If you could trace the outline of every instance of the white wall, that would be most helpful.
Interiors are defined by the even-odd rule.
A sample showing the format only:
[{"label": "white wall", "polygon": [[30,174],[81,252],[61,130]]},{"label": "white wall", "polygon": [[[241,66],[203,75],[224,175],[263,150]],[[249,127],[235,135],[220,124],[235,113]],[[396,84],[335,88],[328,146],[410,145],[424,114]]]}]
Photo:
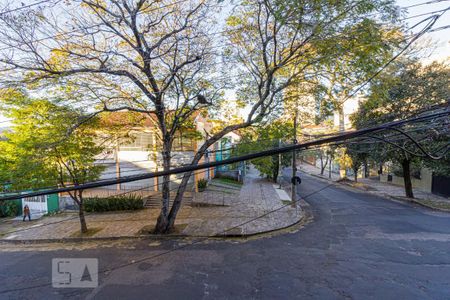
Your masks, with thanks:
[{"label": "white wall", "polygon": [[[361,101],[361,98],[354,97],[356,98],[351,98],[347,100],[344,104],[344,120],[345,128],[346,130],[351,129],[352,125],[350,119],[350,115],[354,113],[358,110],[360,101]],[[334,113],[334,125],[335,127],[339,127],[339,114],[336,110]]]},{"label": "white wall", "polygon": [[[125,176],[136,175],[154,172],[156,168],[156,163],[151,158],[153,157],[153,153],[148,151],[119,151],[120,171],[120,176]],[[190,163],[194,154],[193,152],[172,152],[172,164],[174,167]],[[102,173],[100,179],[111,179],[116,178],[116,164],[114,159],[108,158],[108,160],[103,161],[99,161],[107,167]],[[150,186],[155,184],[155,179],[146,179],[127,183],[125,183],[120,186],[124,189],[136,189],[140,187]],[[162,159],[161,154],[158,154],[157,159],[159,163],[159,170],[161,170],[161,163]],[[180,175],[173,175],[171,177],[175,183],[180,180],[176,179]],[[104,188],[111,189],[116,189],[117,185],[113,185]]]}]

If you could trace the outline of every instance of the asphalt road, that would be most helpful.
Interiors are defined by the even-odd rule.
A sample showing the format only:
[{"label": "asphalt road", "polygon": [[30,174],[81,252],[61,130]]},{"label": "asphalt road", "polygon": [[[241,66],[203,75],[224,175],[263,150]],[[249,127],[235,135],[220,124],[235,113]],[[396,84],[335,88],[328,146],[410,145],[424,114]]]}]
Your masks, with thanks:
[{"label": "asphalt road", "polygon": [[[244,242],[210,241],[189,245],[190,241],[165,241],[156,246],[148,241],[133,242],[125,247],[101,248],[82,250],[17,251],[0,253],[0,292],[0,299],[60,299],[64,298],[133,299],[289,299],[450,299],[450,214],[437,212],[406,204],[397,203],[378,197],[333,186],[309,176],[303,176],[300,195],[310,195],[307,200],[311,206],[315,220],[296,232]],[[99,258],[100,270],[122,267],[99,275],[101,285],[94,289],[56,289],[51,287],[51,259],[59,257],[78,257]]]}]

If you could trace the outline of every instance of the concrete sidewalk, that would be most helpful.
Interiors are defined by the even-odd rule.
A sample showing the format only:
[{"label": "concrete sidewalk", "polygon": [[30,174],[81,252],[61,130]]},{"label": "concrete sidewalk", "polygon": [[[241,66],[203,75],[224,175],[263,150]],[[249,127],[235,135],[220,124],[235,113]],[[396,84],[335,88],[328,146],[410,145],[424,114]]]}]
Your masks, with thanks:
[{"label": "concrete sidewalk", "polygon": [[[285,228],[299,222],[303,216],[300,208],[292,208],[282,200],[271,182],[259,177],[256,170],[252,169],[247,175],[241,188],[221,184],[219,189],[215,187],[207,190],[210,196],[206,200],[211,200],[213,203],[205,203],[205,198],[201,206],[182,206],[176,221],[176,235],[187,236],[246,236]],[[24,240],[29,241],[42,240],[63,240],[76,238],[80,226],[77,213],[63,213],[29,222],[7,220],[0,223],[0,235],[2,240]],[[88,228],[98,230],[88,238],[118,238],[148,236],[142,233],[154,227],[160,209],[152,208],[131,212],[91,213],[86,215]],[[219,201],[214,197],[214,193],[219,197]],[[226,193],[226,201],[222,199]]]},{"label": "concrete sidewalk", "polygon": [[331,179],[329,176],[329,172],[328,168],[326,168],[323,175],[320,175],[320,168],[314,166],[307,163],[302,163],[297,166],[299,172],[301,173],[302,171],[308,174],[312,175],[329,180],[336,181],[340,179],[340,175],[337,173],[332,172],[331,175]]},{"label": "concrete sidewalk", "polygon": [[[450,199],[417,189],[413,189],[415,199],[406,198],[404,187],[388,183],[382,182],[374,178],[358,178],[358,182],[356,183],[349,178],[349,180],[341,183],[370,193],[385,197],[392,198],[399,200],[415,202],[421,205],[436,209],[445,210],[450,210]],[[320,173],[320,169],[312,165],[303,163],[301,164],[299,169],[311,175],[329,180],[336,181],[340,179],[338,174],[332,172],[332,177],[330,180],[326,171],[323,177]]]}]

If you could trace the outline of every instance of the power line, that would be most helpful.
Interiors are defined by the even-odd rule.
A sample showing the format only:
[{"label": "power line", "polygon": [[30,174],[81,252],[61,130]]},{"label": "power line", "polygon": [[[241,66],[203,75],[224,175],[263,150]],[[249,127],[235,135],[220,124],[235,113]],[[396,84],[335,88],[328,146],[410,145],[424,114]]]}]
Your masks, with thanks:
[{"label": "power line", "polygon": [[450,25],[446,25],[444,26],[438,27],[430,30],[427,32],[436,32],[442,30],[449,29],[450,27]]},{"label": "power line", "polygon": [[[73,33],[84,33],[79,30],[84,30],[91,29],[105,25],[104,23],[97,23],[99,24],[95,24],[87,26],[83,28],[76,29],[63,33],[59,33],[53,36],[46,37],[32,41],[33,42],[40,42],[44,41],[48,39],[58,39],[65,35]],[[160,10],[164,8],[168,7],[185,2],[190,1],[188,0],[180,0],[169,4],[159,6],[159,7],[148,10],[146,10],[146,14],[147,13]],[[15,45],[15,47],[10,46],[8,47],[0,48],[0,52],[1,51],[25,45],[25,43],[20,44],[22,45]],[[44,0],[40,2],[48,2],[52,0],[50,0]],[[17,9],[22,9],[26,7],[22,7]],[[5,13],[0,13],[0,17],[3,14]],[[58,3],[62,0],[57,0]],[[142,11],[137,12],[142,14]]]},{"label": "power line", "polygon": [[450,0],[432,0],[434,1],[429,1],[422,3],[406,6],[402,7],[405,8],[410,8],[420,6],[431,4],[443,2],[446,2]]},{"label": "power line", "polygon": [[281,147],[277,149],[272,149],[254,153],[226,159],[225,160],[199,164],[176,168],[166,171],[160,171],[142,175],[132,175],[115,179],[105,180],[101,182],[93,182],[82,184],[77,186],[62,188],[51,190],[45,190],[17,195],[9,195],[0,198],[0,200],[11,200],[19,198],[43,195],[78,190],[82,190],[130,182],[157,177],[183,173],[224,165],[232,164],[242,161],[251,160],[256,158],[275,155],[295,150],[301,150],[310,147],[339,141],[346,140],[350,140],[371,133],[388,129],[392,127],[399,126],[406,124],[435,118],[449,116],[450,110],[446,109],[444,112],[434,113],[429,115],[397,121],[387,123],[374,127],[343,133],[339,135],[308,142]]},{"label": "power line", "polygon": [[[63,33],[59,33],[53,36],[46,37],[39,39],[34,40],[33,42],[40,42],[44,41],[48,39],[53,39],[60,38],[61,36],[73,33],[83,33],[83,32],[79,30],[85,30],[106,25],[103,23],[97,23],[99,24],[95,24],[87,26],[83,28],[76,29]],[[189,0],[181,0],[167,5],[163,5],[159,7],[145,12],[150,12],[159,10],[170,6],[188,1]],[[223,30],[216,32],[210,33],[207,35],[213,35],[220,34],[232,31],[235,31],[232,29],[228,30]],[[19,45],[15,45],[15,47],[12,47],[12,46],[0,48],[0,51],[18,47]],[[377,13],[373,13],[365,16],[377,15]],[[142,13],[140,10],[137,14]],[[23,42],[21,45],[25,45]],[[45,0],[47,1],[42,1],[45,2],[50,0]],[[408,7],[404,7],[402,8],[406,8]],[[127,51],[131,51],[133,50],[129,50]],[[58,0],[59,3],[60,0]],[[240,29],[235,29],[238,30]]]},{"label": "power line", "polygon": [[[22,6],[17,8],[11,9],[6,11],[0,12],[0,16],[6,14],[7,14],[18,11],[24,9],[25,9],[38,5],[51,2],[53,0],[43,0],[41,1],[27,5],[24,5],[22,2]],[[53,4],[56,4],[62,0],[58,0]]]},{"label": "power line", "polygon": [[[133,176],[136,175],[148,174],[149,172],[142,173],[143,171],[132,169],[133,170],[128,170],[117,172],[118,171],[107,172],[103,172],[100,174],[101,176],[106,175],[115,174],[119,173],[119,176],[115,176],[116,179],[120,178],[121,174],[126,173],[136,172],[136,174],[132,174]],[[201,152],[197,151],[197,152],[191,151],[197,153],[208,153],[227,152],[231,150],[236,149],[235,147],[226,148],[215,150],[208,150]],[[47,186],[27,189],[28,193],[29,191],[58,188],[58,185],[51,186]],[[261,140],[242,143],[234,145],[235,146],[250,144],[254,144],[258,142],[265,141],[278,141],[278,139],[274,140],[275,139],[265,139]],[[153,162],[157,163],[159,161],[149,160],[140,160],[138,161],[123,161],[120,163],[130,163],[149,162]],[[15,181],[5,181],[0,183],[0,185],[4,185],[13,184]],[[15,177],[27,175],[27,172],[22,172],[14,175]],[[96,182],[100,182],[111,179],[113,178],[106,178],[102,179],[96,180]],[[7,191],[7,193],[19,193],[24,191],[22,190],[20,191]],[[66,187],[77,186],[74,184],[67,184]],[[181,164],[181,166],[186,166],[190,164]],[[107,164],[105,163],[95,163],[98,164]],[[111,165],[117,162],[112,162]]]},{"label": "power line", "polygon": [[432,29],[433,26],[442,15],[448,11],[450,7],[449,7],[444,10],[438,15],[434,15],[429,17],[414,25],[413,28],[424,22],[430,18],[430,21],[427,26],[414,36],[408,44],[403,47],[400,52],[393,57],[385,64],[370,77],[361,85],[355,90],[351,93],[343,100],[344,102],[354,96],[362,89],[374,79],[383,71],[393,62],[399,57],[418,39],[427,32]]},{"label": "power line", "polygon": [[[28,228],[23,228],[13,231],[6,232],[5,234],[9,235],[14,233],[21,232],[34,229],[56,224],[58,224],[73,220],[79,219],[79,216],[75,216],[75,217],[62,220],[54,222],[46,223],[39,226]],[[159,182],[158,184],[154,184],[149,186],[139,188],[113,195],[109,195],[106,197],[99,197],[100,199],[107,198],[113,198],[123,196],[127,194],[135,193],[143,190],[162,185],[165,182]],[[183,178],[181,177],[177,177],[177,178],[169,180],[169,183],[177,183],[173,181],[179,179]],[[199,172],[195,173],[197,174],[201,174],[211,171],[209,169]],[[169,189],[169,192],[176,190],[179,187],[174,187],[176,188]],[[94,213],[85,213],[85,216],[89,216],[93,214]],[[84,197],[84,200],[88,199],[94,197]]]},{"label": "power line", "polygon": [[[412,36],[412,39],[410,43],[393,59],[384,66],[386,66],[389,64],[399,56],[408,48],[410,44],[411,44],[419,37],[423,34],[424,34],[424,32],[420,32]],[[368,79],[370,80],[363,85],[363,86],[358,89],[352,94],[347,98],[347,99],[353,96],[358,92],[360,88],[361,88],[370,82],[373,79]],[[427,20],[433,17],[434,16],[430,16],[430,17],[423,20],[419,22],[410,28],[411,29],[422,23]],[[237,77],[235,74],[234,76],[230,76],[228,77],[229,79]],[[449,8],[450,10],[450,7],[443,11],[444,14]],[[216,47],[223,47],[223,45],[219,46]],[[223,64],[221,63],[214,63],[217,64]],[[227,77],[221,77],[223,79]],[[374,77],[378,75],[377,73]],[[3,121],[6,122],[10,122],[8,121]],[[441,16],[437,17],[438,18]],[[407,40],[406,38],[405,41]]]},{"label": "power line", "polygon": [[[262,214],[251,219],[217,233],[196,240],[191,243],[178,246],[163,252],[153,255],[138,259],[110,268],[106,268],[96,273],[101,274],[113,271],[145,261],[157,258],[165,255],[200,243],[206,241],[210,239],[219,237],[237,228],[241,228],[243,226],[265,217],[292,205],[292,203],[298,203],[315,195],[336,184],[335,183],[331,183],[303,197],[299,197],[299,198]],[[45,283],[43,284],[38,284],[33,286],[17,288],[10,289],[4,290],[0,290],[0,294],[19,291],[27,290],[41,287],[50,286],[52,283]]]},{"label": "power line", "polygon": [[411,16],[406,17],[401,20],[406,20],[419,17],[427,15],[439,13],[445,11],[449,9],[450,8],[446,8],[444,9],[438,10],[425,13],[423,13]]}]

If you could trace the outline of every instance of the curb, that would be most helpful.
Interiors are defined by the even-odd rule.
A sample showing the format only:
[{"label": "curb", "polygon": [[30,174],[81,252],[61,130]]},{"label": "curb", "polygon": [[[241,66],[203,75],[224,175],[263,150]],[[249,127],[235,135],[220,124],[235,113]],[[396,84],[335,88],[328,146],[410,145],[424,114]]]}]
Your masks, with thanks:
[{"label": "curb", "polygon": [[305,173],[314,177],[328,181],[329,181],[337,183],[337,181],[335,180],[329,179],[331,178],[320,176],[322,175],[312,174],[308,173],[304,171]]},{"label": "curb", "polygon": [[175,235],[169,236],[161,236],[153,235],[155,236],[147,235],[138,235],[136,236],[130,236],[108,237],[97,237],[75,238],[69,238],[47,239],[36,239],[32,240],[18,239],[0,239],[0,244],[34,244],[57,243],[76,243],[81,242],[102,241],[108,241],[131,240],[135,240],[144,239],[155,240],[172,239],[185,238],[190,236]]},{"label": "curb", "polygon": [[446,212],[450,213],[450,209],[441,208],[432,206],[421,202],[414,198],[409,198],[405,199],[404,197],[394,196],[390,196],[386,195],[386,197],[390,197],[389,198],[408,203],[413,203],[426,208],[433,210],[441,211],[442,212]]},{"label": "curb", "polygon": [[132,240],[168,240],[196,238],[213,239],[224,239],[222,240],[237,238],[245,239],[253,237],[262,236],[291,228],[292,227],[307,224],[313,219],[310,206],[304,199],[300,198],[298,203],[301,210],[299,218],[291,224],[281,227],[258,232],[250,233],[217,234],[208,236],[198,235],[175,234],[161,235],[151,235],[153,234],[141,235],[143,234],[128,236],[100,237],[75,237],[71,238],[41,239],[0,239],[0,244],[34,244],[57,243],[73,243],[97,241],[109,241]]},{"label": "curb", "polygon": [[293,227],[293,226],[306,224],[312,214],[308,208],[306,208],[304,202],[309,208],[309,204],[302,200],[301,205],[302,209],[305,213],[295,222],[286,226],[274,229],[258,232],[247,234],[220,234],[208,236],[194,235],[138,235],[130,236],[108,237],[97,237],[75,238],[42,239],[27,240],[23,239],[0,239],[0,244],[34,244],[57,243],[76,243],[80,242],[103,241],[137,240],[165,240],[186,239],[193,238],[216,239],[223,239],[223,240],[235,238],[240,238],[244,239],[277,232]]},{"label": "curb", "polygon": [[417,204],[418,205],[429,209],[442,212],[446,212],[450,213],[450,209],[440,208],[429,205],[422,203],[416,199],[412,198],[413,199],[406,199],[403,197],[397,196],[393,196],[386,194],[379,194],[352,186],[344,183],[341,183],[337,181],[331,180],[328,178],[323,177],[319,175],[308,173],[304,171],[305,173],[309,175],[329,182],[333,182],[335,184],[343,187],[347,187],[354,190],[368,194],[374,195],[377,196],[393,201],[397,202],[401,201],[403,203]]},{"label": "curb", "polygon": [[415,204],[431,210],[443,212],[449,212],[450,214],[450,209],[448,209],[436,207],[429,205],[423,203],[414,198],[409,198],[398,196],[394,196],[384,193],[380,193],[380,194],[365,190],[357,188],[347,184],[339,183],[342,186],[344,186],[364,193],[373,195],[381,197],[398,203],[409,204]]}]

